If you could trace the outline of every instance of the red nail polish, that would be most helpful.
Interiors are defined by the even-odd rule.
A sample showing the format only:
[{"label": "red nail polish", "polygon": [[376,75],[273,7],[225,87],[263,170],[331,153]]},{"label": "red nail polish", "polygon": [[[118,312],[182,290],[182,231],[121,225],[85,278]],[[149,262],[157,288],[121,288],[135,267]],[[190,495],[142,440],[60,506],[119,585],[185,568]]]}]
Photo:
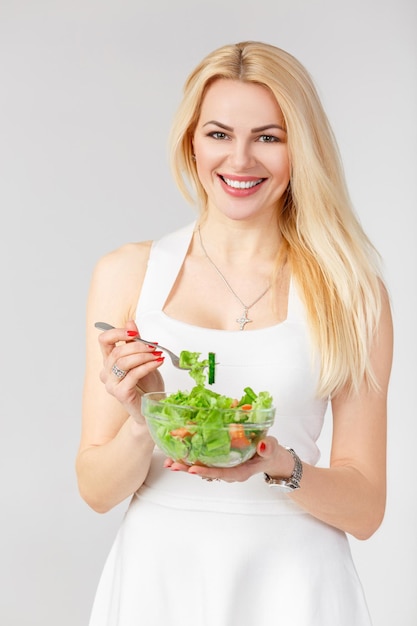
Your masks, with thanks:
[{"label": "red nail polish", "polygon": [[163,362],[165,358],[166,357],[160,357],[154,360],[158,361],[156,362]]},{"label": "red nail polish", "polygon": [[266,448],[266,444],[263,442],[262,441],[259,445],[259,450],[260,452],[264,452]]},{"label": "red nail polish", "polygon": [[138,331],[132,330],[127,330],[127,335],[130,337],[134,337],[139,335]]},{"label": "red nail polish", "polygon": [[160,351],[154,350],[153,353],[153,355],[157,356],[161,356],[162,355],[162,351]]}]

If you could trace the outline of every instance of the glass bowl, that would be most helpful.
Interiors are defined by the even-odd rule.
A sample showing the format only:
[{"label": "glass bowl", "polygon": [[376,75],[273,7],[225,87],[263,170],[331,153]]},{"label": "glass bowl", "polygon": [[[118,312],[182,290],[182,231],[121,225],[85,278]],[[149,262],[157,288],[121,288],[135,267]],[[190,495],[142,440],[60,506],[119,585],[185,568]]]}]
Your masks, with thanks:
[{"label": "glass bowl", "polygon": [[198,407],[172,404],[165,400],[172,394],[167,392],[151,392],[142,396],[142,412],[146,420],[152,438],[157,446],[170,458],[188,465],[202,465],[210,467],[233,467],[241,464],[254,456],[258,442],[266,436],[269,428],[274,423],[275,407],[265,408],[234,408]]}]

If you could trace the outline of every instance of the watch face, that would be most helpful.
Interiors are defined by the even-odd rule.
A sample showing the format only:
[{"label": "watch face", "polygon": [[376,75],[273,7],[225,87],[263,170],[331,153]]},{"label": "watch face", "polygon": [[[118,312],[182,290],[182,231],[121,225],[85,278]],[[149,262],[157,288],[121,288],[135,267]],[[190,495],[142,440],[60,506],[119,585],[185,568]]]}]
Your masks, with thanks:
[{"label": "watch face", "polygon": [[265,481],[268,485],[268,486],[272,487],[277,488],[284,492],[289,492],[293,490],[293,489],[288,482],[287,484],[286,482],[282,480],[278,480],[274,479],[267,474],[265,473],[264,475]]},{"label": "watch face", "polygon": [[283,492],[292,492],[293,490],[293,488],[288,485],[273,482],[268,484],[270,485],[268,486],[276,488]]}]

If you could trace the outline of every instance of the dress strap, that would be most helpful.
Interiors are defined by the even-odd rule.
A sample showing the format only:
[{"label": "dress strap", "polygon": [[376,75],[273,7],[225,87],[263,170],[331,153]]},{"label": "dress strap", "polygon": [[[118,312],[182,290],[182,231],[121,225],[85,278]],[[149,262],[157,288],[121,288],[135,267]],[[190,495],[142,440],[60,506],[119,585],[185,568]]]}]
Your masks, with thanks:
[{"label": "dress strap", "polygon": [[138,303],[137,314],[142,315],[149,311],[162,310],[181,268],[190,245],[196,223],[195,221],[175,231],[164,236],[160,239],[152,243],[148,264]]},{"label": "dress strap", "polygon": [[300,296],[298,286],[296,281],[291,274],[288,296],[287,311],[287,322],[296,322],[303,321],[305,324],[306,318],[306,314],[304,305]]}]

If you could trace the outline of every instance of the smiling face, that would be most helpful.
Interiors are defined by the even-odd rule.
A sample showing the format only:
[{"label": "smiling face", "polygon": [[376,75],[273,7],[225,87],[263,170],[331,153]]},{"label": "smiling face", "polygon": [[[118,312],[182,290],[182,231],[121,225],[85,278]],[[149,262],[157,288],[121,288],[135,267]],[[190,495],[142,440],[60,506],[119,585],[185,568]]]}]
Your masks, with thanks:
[{"label": "smiling face", "polygon": [[216,209],[232,219],[247,219],[262,213],[272,214],[277,211],[290,179],[290,167],[287,144],[287,135],[281,110],[271,92],[261,85],[226,79],[218,79],[208,89],[203,100],[200,116],[193,137],[193,143],[198,175],[208,197],[208,210]]}]

